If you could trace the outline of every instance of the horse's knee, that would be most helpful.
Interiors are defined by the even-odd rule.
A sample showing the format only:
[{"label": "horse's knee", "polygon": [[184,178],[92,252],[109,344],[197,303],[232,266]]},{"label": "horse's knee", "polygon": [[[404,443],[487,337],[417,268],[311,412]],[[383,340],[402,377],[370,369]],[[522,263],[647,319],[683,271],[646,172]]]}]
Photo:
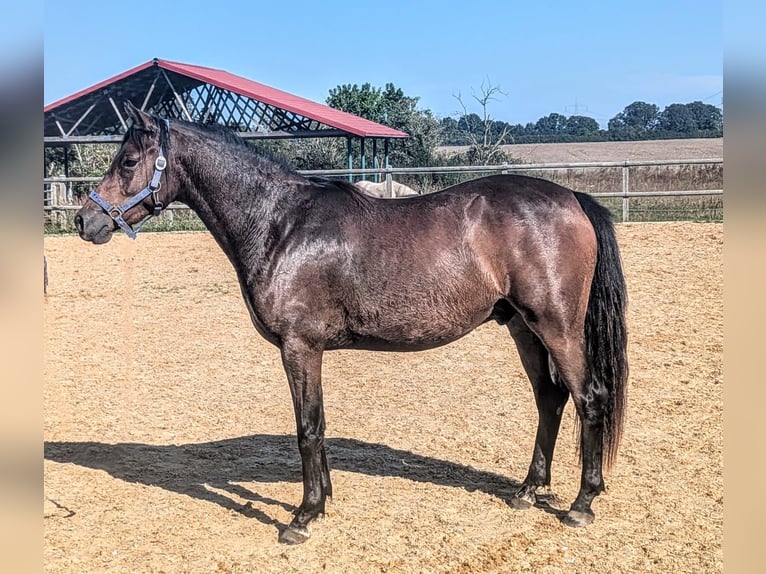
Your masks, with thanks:
[{"label": "horse's knee", "polygon": [[299,449],[302,455],[312,455],[316,453],[324,451],[324,437],[323,433],[317,433],[308,433],[299,437]]}]

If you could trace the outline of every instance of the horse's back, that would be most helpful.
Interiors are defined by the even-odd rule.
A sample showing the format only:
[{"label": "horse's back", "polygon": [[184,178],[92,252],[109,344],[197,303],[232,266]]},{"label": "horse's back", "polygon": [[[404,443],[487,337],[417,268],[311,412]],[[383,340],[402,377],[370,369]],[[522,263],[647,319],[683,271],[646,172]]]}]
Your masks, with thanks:
[{"label": "horse's back", "polygon": [[538,234],[544,230],[555,235],[571,227],[585,227],[590,229],[590,224],[573,191],[550,181],[532,177],[509,174],[503,174],[466,181],[433,193],[403,199],[396,202],[373,202],[361,219],[368,217],[383,228],[398,236],[410,234],[414,237],[427,236],[435,231],[442,231],[455,238],[481,228],[492,229],[498,233],[504,230],[513,237],[521,233]]},{"label": "horse's back", "polygon": [[525,213],[543,211],[548,211],[550,215],[556,215],[556,211],[560,209],[568,210],[577,205],[573,191],[565,187],[545,179],[515,174],[499,174],[470,180],[453,185],[431,195],[438,196],[442,194],[446,196],[470,196],[477,195],[491,200],[502,211],[524,210]]},{"label": "horse's back", "polygon": [[466,181],[433,193],[389,201],[369,197],[350,184],[340,186],[332,193],[322,192],[306,217],[315,222],[314,227],[327,239],[336,239],[363,253],[399,268],[417,267],[424,259],[419,253],[451,255],[480,249],[484,257],[491,256],[510,262],[514,258],[534,258],[564,252],[595,252],[595,236],[589,220],[572,190],[543,179],[511,174],[503,174]]}]

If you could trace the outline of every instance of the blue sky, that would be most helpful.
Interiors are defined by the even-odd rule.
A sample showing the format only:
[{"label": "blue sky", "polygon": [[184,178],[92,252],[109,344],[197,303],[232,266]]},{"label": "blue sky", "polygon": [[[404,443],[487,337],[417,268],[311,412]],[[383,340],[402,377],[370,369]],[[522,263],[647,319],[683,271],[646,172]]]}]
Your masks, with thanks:
[{"label": "blue sky", "polygon": [[45,104],[54,101],[156,57],[222,69],[322,103],[330,90],[340,84],[368,82],[380,88],[390,81],[440,117],[457,115],[461,108],[454,95],[461,94],[470,112],[480,112],[470,93],[480,93],[482,83],[499,87],[505,93],[489,105],[492,117],[512,123],[530,123],[552,112],[587,115],[603,124],[635,100],[646,101],[661,106],[698,100],[721,106],[723,85],[723,2],[710,0],[644,0],[640,2],[586,1],[473,0],[469,2],[400,0],[374,2],[337,0],[276,2],[220,0],[212,3],[147,1],[113,2],[83,0],[46,1],[44,7]]}]

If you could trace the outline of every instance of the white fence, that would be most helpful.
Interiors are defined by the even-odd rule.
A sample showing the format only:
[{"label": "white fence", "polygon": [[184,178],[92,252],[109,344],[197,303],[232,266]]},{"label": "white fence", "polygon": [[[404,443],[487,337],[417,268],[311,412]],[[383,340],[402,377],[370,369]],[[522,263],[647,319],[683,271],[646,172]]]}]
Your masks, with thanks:
[{"label": "white fence", "polygon": [[[659,189],[636,191],[631,189],[630,169],[646,167],[678,167],[698,165],[723,165],[723,158],[707,158],[708,159],[565,163],[509,164],[486,166],[446,166],[442,167],[349,169],[327,170],[308,170],[299,172],[306,175],[318,175],[326,177],[355,180],[362,179],[372,179],[388,182],[388,195],[391,196],[391,182],[401,176],[422,176],[442,174],[473,174],[477,177],[486,175],[502,173],[514,173],[555,172],[568,170],[620,169],[622,174],[621,184],[617,189],[590,193],[597,198],[619,198],[621,202],[621,221],[626,222],[630,221],[631,198],[674,198],[706,196],[710,197],[723,196],[723,188],[709,189],[673,190]],[[68,211],[79,210],[80,204],[72,192],[72,184],[97,184],[101,178],[48,178],[44,178],[43,207],[47,221],[55,221]],[[167,208],[171,210],[189,209],[181,203],[173,203]]]}]

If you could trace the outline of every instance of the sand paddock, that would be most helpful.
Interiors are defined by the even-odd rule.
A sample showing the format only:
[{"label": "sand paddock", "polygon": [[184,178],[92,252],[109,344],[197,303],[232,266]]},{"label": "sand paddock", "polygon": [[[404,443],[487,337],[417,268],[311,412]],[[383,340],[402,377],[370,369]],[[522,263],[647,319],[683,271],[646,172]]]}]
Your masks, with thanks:
[{"label": "sand paddock", "polygon": [[323,372],[330,462],[336,494],[326,519],[314,524],[310,541],[295,548],[277,544],[278,527],[287,523],[301,495],[300,464],[289,392],[276,349],[259,338],[250,324],[231,266],[207,233],[144,234],[135,243],[122,235],[97,248],[69,235],[44,238],[50,281],[45,303],[44,472],[45,572],[439,572],[470,573],[503,572],[721,572],[723,568],[722,366],[723,336],[723,228],[722,224],[665,223],[618,225],[629,290],[631,378],[627,427],[617,464],[606,477],[608,491],[595,501],[596,523],[585,529],[569,529],[558,522],[555,511],[568,508],[579,487],[571,402],[567,407],[553,467],[553,499],[550,506],[515,512],[506,503],[527,471],[536,423],[535,403],[507,330],[489,323],[453,345],[422,353],[399,354],[350,351],[326,353]]}]

